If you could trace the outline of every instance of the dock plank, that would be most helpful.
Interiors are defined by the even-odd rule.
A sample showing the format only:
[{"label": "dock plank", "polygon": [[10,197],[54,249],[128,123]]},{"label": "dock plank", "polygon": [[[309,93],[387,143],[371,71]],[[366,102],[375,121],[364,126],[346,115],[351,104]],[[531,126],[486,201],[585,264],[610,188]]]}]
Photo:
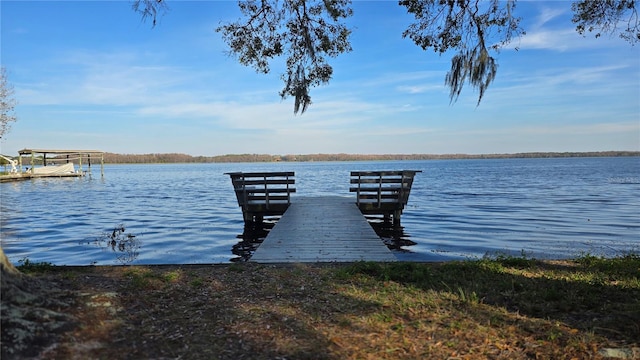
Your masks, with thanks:
[{"label": "dock plank", "polygon": [[359,210],[353,199],[341,197],[302,197],[292,199],[292,203],[251,258],[249,261],[263,263],[311,262],[333,262],[378,261],[389,262],[396,261],[395,257],[378,236]]}]

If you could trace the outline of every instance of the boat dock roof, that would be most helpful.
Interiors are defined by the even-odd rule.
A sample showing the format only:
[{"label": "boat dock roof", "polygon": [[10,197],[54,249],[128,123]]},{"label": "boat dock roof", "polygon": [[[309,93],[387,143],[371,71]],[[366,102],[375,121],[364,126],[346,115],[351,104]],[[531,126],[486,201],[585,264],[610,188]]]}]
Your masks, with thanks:
[{"label": "boat dock roof", "polygon": [[34,154],[92,154],[104,154],[104,151],[94,150],[71,150],[49,149],[23,149],[18,151],[19,155]]}]

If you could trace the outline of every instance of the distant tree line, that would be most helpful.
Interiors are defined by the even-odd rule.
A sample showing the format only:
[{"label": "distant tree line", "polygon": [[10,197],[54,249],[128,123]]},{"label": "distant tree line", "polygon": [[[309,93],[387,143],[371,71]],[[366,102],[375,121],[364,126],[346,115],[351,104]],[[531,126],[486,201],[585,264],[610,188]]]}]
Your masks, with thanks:
[{"label": "distant tree line", "polygon": [[140,154],[127,154],[105,153],[104,158],[105,163],[119,164],[120,163],[134,164],[151,163],[223,163],[240,162],[270,162],[277,161],[277,156],[262,154],[233,154],[217,156],[194,156],[178,153],[162,153]]},{"label": "distant tree line", "polygon": [[104,163],[119,164],[169,163],[226,163],[249,162],[302,162],[325,161],[372,161],[427,160],[458,159],[490,159],[513,158],[555,158],[578,157],[608,157],[631,156],[640,156],[640,151],[605,151],[601,152],[537,152],[506,154],[481,154],[477,155],[465,154],[372,154],[317,154],[291,155],[247,154],[230,154],[214,156],[193,156],[185,154],[175,153],[126,154],[104,153]]}]

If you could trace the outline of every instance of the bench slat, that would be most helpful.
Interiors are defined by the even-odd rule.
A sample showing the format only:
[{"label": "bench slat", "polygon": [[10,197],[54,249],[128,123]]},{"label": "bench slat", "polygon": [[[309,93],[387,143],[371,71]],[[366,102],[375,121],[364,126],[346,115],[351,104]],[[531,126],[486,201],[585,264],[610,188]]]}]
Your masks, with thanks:
[{"label": "bench slat", "polygon": [[247,198],[248,201],[251,202],[263,201],[264,203],[268,198],[269,202],[269,203],[279,201],[289,201],[289,196],[287,195],[272,195],[268,196],[264,195],[248,195]]},{"label": "bench slat", "polygon": [[249,194],[251,193],[255,194],[260,193],[291,193],[296,192],[296,188],[258,188],[244,189],[241,187],[239,187],[235,189],[237,194],[238,193],[243,193],[245,192]]},{"label": "bench slat", "polygon": [[406,186],[397,186],[389,187],[391,186],[377,187],[352,187],[348,190],[351,192],[397,192],[401,190],[410,190],[411,186],[408,184],[404,185]]},{"label": "bench slat", "polygon": [[[243,204],[247,204],[251,203],[255,204],[259,202],[265,203],[266,205],[267,196],[263,195],[255,196],[257,195],[248,195],[245,199],[244,197],[240,200]],[[285,195],[270,195],[269,197],[268,195],[269,203],[284,202],[289,202],[289,196]]]},{"label": "bench slat", "polygon": [[291,185],[295,184],[295,179],[272,179],[270,178],[264,179],[256,180],[236,179],[233,183],[240,185],[244,184],[245,186],[272,185]]},{"label": "bench slat", "polygon": [[364,177],[371,176],[380,176],[384,177],[393,176],[401,176],[403,175],[408,176],[412,176],[418,173],[423,171],[420,170],[402,170],[398,171],[352,171],[350,176],[360,176]]},{"label": "bench slat", "polygon": [[385,184],[408,183],[412,181],[412,178],[407,177],[401,178],[403,177],[393,178],[378,177],[374,178],[352,178],[350,181],[351,184],[381,184],[379,183]]},{"label": "bench slat", "polygon": [[377,200],[379,199],[386,200],[390,200],[387,202],[398,202],[400,201],[399,197],[395,194],[374,194],[370,195],[362,194],[359,198],[360,202],[371,202],[371,200],[379,201]]},{"label": "bench slat", "polygon": [[237,177],[251,178],[254,177],[284,177],[288,176],[293,177],[295,173],[293,172],[231,172],[229,173],[225,173],[226,175],[230,175],[232,178]]}]

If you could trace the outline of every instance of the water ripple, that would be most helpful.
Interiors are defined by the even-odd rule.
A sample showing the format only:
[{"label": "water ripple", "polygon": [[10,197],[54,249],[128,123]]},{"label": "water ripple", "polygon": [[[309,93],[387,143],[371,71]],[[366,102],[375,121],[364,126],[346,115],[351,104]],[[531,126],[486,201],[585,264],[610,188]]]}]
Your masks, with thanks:
[{"label": "water ripple", "polygon": [[[26,258],[63,265],[114,264],[147,264],[224,263],[238,260],[255,249],[261,239],[243,239],[244,225],[229,179],[223,173],[234,171],[296,171],[296,196],[349,195],[349,171],[416,169],[424,171],[417,175],[408,205],[402,217],[402,228],[381,233],[382,238],[401,260],[428,261],[473,258],[502,253],[519,255],[523,252],[535,257],[558,258],[575,256],[584,253],[610,255],[640,250],[640,158],[575,159],[522,159],[433,161],[236,164],[114,165],[105,165],[105,178],[43,179],[1,184],[0,222],[2,247],[13,262]],[[123,242],[106,241],[118,226],[125,227]]]}]

